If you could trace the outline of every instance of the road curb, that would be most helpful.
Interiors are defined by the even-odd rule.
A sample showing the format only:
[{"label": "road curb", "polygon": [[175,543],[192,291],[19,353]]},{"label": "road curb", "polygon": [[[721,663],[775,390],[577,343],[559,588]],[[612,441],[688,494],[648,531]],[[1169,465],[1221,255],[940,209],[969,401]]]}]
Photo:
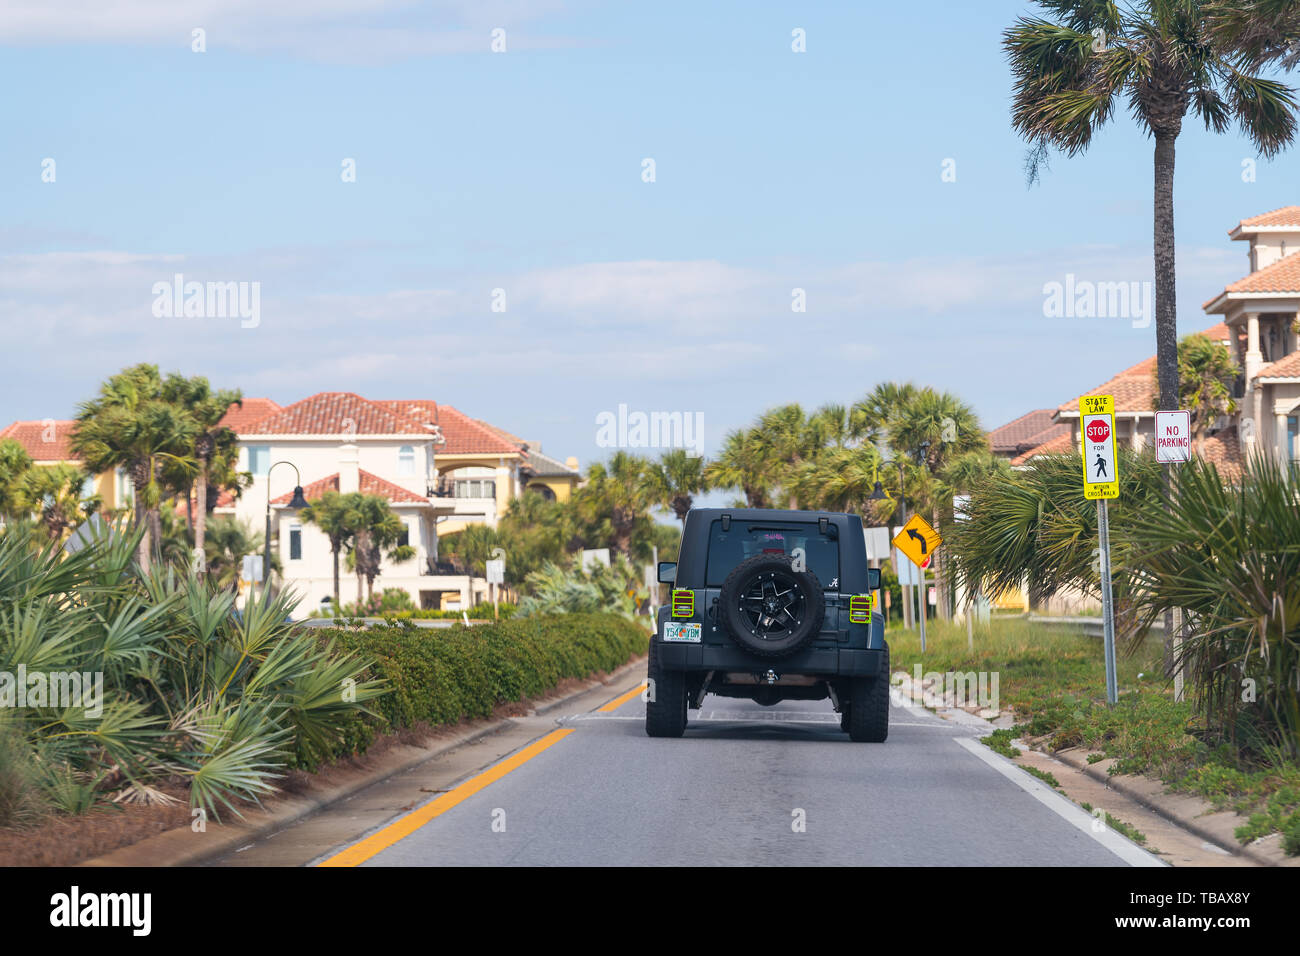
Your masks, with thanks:
[{"label": "road curb", "polygon": [[[271,836],[332,805],[341,802],[374,785],[416,768],[449,752],[506,728],[515,719],[506,717],[475,722],[463,733],[386,764],[383,760],[354,779],[311,795],[283,798],[275,809],[250,813],[244,822],[214,825],[208,833],[195,833],[187,826],[172,829],[76,864],[80,867],[112,867],[135,866],[168,867],[201,865],[249,843]],[[584,685],[534,708],[533,714],[543,715],[594,689],[614,683],[645,664],[645,656],[640,656],[619,667],[602,679],[589,681]]]},{"label": "road curb", "polygon": [[[1124,779],[1123,775],[1110,775],[1101,768],[1102,762],[1091,764],[1069,750],[1053,751],[1039,745],[1026,743],[1027,748],[1055,759],[1105,785],[1173,824],[1189,832],[1233,856],[1244,857],[1259,865],[1273,867],[1279,863],[1249,846],[1227,841],[1189,816],[1154,801],[1149,793],[1144,793]],[[1162,783],[1138,774],[1137,779],[1147,780],[1165,787]]]}]

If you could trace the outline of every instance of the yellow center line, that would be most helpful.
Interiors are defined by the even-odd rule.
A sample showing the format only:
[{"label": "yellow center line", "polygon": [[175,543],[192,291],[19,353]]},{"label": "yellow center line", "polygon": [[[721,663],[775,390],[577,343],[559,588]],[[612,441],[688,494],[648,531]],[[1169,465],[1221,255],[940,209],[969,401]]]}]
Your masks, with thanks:
[{"label": "yellow center line", "polygon": [[623,704],[635,697],[640,695],[645,689],[647,685],[642,683],[636,687],[614,699],[599,708],[597,712],[605,713],[614,711]]},{"label": "yellow center line", "polygon": [[522,765],[573,732],[572,728],[553,731],[518,752],[425,805],[388,825],[375,833],[318,864],[321,867],[353,867],[365,862]]}]

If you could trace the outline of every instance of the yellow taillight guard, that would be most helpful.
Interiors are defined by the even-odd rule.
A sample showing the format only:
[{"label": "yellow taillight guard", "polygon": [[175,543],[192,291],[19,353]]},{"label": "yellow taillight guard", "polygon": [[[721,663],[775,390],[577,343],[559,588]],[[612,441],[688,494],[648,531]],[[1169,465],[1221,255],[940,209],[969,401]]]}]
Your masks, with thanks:
[{"label": "yellow taillight guard", "polygon": [[851,623],[869,623],[873,600],[873,595],[854,595],[849,598],[849,619]]},{"label": "yellow taillight guard", "polygon": [[671,596],[671,615],[675,618],[690,618],[694,616],[694,591],[673,589]]}]

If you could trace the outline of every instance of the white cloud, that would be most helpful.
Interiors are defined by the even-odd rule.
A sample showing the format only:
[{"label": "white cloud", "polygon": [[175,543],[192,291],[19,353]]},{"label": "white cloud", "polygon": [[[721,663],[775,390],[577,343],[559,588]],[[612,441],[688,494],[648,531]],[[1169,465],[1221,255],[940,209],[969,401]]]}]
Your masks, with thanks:
[{"label": "white cloud", "polygon": [[528,31],[528,27],[541,19],[564,12],[571,4],[555,0],[306,0],[60,0],[9,0],[0,7],[0,43],[39,44],[81,44],[90,43],[172,45],[188,50],[194,28],[205,29],[208,52],[227,49],[256,53],[286,52],[301,57],[330,62],[380,63],[407,57],[489,51],[489,32],[498,26],[507,29],[508,51],[576,46],[576,39]]}]

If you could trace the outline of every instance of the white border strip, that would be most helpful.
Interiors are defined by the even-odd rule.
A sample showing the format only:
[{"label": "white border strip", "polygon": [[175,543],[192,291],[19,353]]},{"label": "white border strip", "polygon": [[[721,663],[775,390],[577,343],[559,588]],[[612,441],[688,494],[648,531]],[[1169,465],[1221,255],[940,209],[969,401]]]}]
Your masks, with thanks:
[{"label": "white border strip", "polygon": [[1108,826],[1101,832],[1094,832],[1095,819],[1067,798],[1057,793],[1040,780],[978,741],[968,737],[953,737],[954,742],[983,761],[1061,817],[1096,840],[1130,866],[1151,867],[1164,867],[1169,865]]}]

